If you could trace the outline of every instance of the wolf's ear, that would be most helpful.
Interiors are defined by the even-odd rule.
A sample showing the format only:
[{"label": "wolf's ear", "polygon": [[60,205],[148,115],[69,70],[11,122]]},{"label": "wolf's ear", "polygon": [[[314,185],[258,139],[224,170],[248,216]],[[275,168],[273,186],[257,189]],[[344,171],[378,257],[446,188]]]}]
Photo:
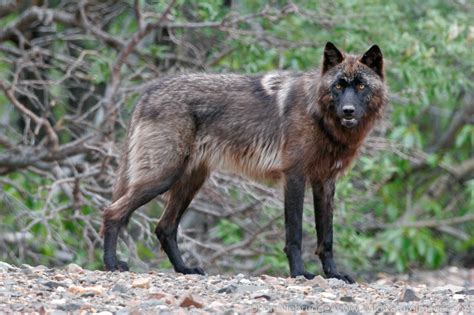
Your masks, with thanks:
[{"label": "wolf's ear", "polygon": [[322,70],[322,74],[326,73],[329,70],[340,63],[344,60],[344,56],[343,55],[336,47],[333,43],[329,42],[327,42],[324,51],[323,63]]},{"label": "wolf's ear", "polygon": [[374,45],[361,57],[360,62],[364,64],[370,68],[378,74],[382,79],[384,78],[383,63],[383,58],[382,53],[380,49],[377,45]]}]

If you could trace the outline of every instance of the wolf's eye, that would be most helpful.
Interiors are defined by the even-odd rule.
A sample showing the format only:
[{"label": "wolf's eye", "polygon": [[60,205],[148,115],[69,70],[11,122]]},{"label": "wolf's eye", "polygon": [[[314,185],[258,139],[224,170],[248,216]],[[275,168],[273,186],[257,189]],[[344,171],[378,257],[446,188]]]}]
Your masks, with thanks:
[{"label": "wolf's eye", "polygon": [[364,84],[360,84],[356,87],[360,90],[361,90],[365,89],[365,85]]},{"label": "wolf's eye", "polygon": [[335,85],[335,87],[337,90],[341,90],[342,89],[342,85],[338,83]]}]

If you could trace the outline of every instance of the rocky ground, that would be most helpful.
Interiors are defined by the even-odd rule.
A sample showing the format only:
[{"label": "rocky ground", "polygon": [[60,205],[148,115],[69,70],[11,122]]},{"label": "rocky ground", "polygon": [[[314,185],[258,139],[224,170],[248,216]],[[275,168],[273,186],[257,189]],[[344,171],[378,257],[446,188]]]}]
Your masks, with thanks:
[{"label": "rocky ground", "polygon": [[232,276],[203,276],[153,272],[145,274],[137,274],[132,272],[116,273],[86,270],[73,264],[61,269],[52,269],[42,266],[35,267],[24,265],[18,267],[0,262],[0,313],[30,313],[34,312],[42,314],[89,313],[98,312],[102,314],[195,313],[243,314],[268,312],[273,313],[363,313],[387,312],[474,313],[474,270],[466,270],[452,267],[442,271],[427,273],[417,273],[417,277],[380,275],[378,280],[371,283],[346,284],[342,281],[317,277],[313,280],[280,278],[263,275],[259,277],[250,277],[240,274]]}]

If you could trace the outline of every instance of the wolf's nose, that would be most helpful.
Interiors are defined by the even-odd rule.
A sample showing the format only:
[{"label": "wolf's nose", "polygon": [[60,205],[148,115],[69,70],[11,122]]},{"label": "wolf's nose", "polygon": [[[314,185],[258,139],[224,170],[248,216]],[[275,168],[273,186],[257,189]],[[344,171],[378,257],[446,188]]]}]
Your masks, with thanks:
[{"label": "wolf's nose", "polygon": [[355,111],[355,107],[352,105],[344,105],[342,109],[343,113],[346,115],[353,115]]}]

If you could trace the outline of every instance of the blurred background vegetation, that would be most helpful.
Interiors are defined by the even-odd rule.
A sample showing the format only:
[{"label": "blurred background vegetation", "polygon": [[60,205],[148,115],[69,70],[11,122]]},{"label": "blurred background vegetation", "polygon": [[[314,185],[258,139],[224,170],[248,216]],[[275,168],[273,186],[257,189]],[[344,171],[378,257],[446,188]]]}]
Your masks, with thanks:
[{"label": "blurred background vegetation", "polygon": [[[406,272],[415,268],[438,268],[448,265],[472,267],[474,263],[474,23],[474,2],[465,0],[371,1],[252,1],[248,0],[172,1],[45,1],[1,1],[0,9],[0,260],[16,263],[59,265],[74,262],[89,268],[101,268],[101,240],[97,233],[101,218],[101,210],[108,202],[128,118],[138,95],[152,79],[171,73],[193,71],[258,73],[278,69],[302,71],[319,67],[324,45],[329,40],[345,51],[361,53],[376,42],[385,55],[387,81],[390,88],[390,105],[384,120],[371,135],[361,155],[349,173],[338,181],[336,199],[335,253],[343,269],[367,276],[375,271]],[[209,273],[238,272],[254,274],[265,273],[286,276],[288,269],[284,252],[282,194],[278,186],[262,185],[231,174],[218,173],[213,175],[191,207],[182,224],[178,238],[186,260],[205,267]],[[171,268],[167,258],[160,250],[153,231],[162,209],[162,200],[136,212],[120,244],[120,253],[130,259],[131,269]],[[319,262],[314,254],[316,238],[309,193],[305,209],[304,257],[310,271],[321,272]]]}]

